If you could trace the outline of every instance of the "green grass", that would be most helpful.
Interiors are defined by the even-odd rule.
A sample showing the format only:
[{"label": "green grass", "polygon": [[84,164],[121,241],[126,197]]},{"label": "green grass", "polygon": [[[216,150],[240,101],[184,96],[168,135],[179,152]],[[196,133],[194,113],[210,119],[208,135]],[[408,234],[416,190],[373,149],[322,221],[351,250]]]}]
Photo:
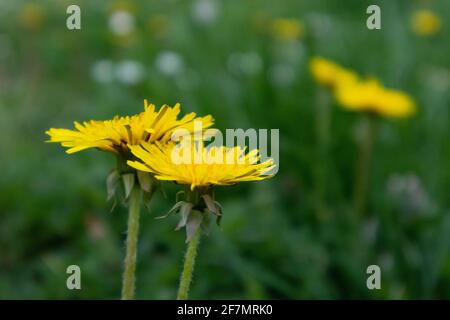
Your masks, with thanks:
[{"label": "green grass", "polygon": [[[218,128],[280,128],[280,170],[272,180],[217,189],[217,196],[225,209],[221,230],[212,224],[209,236],[202,239],[190,294],[191,298],[333,298],[450,298],[450,197],[449,87],[450,81],[449,1],[374,1],[382,8],[382,31],[369,31],[366,27],[366,9],[373,1],[282,1],[219,1],[217,21],[204,27],[192,19],[192,1],[133,1],[137,28],[126,46],[111,34],[108,27],[109,6],[91,1],[75,1],[82,10],[82,31],[68,31],[65,26],[65,3],[47,0],[33,2],[40,4],[44,17],[40,27],[26,28],[20,21],[25,1],[0,3],[0,298],[118,298],[120,293],[127,211],[122,205],[111,211],[106,199],[105,177],[115,163],[112,156],[93,150],[69,156],[57,145],[44,144],[44,131],[50,127],[70,127],[73,120],[106,119],[116,114],[135,114],[143,108],[143,97],[157,104],[181,102],[184,112],[212,113]],[[356,152],[355,132],[359,119],[359,114],[346,112],[333,102],[325,194],[328,211],[319,215],[315,209],[315,171],[323,159],[318,156],[315,129],[317,87],[308,73],[307,60],[315,54],[328,57],[364,75],[375,76],[388,86],[408,92],[417,102],[419,111],[412,119],[398,121],[386,120],[381,123],[372,161],[368,212],[359,220],[352,211],[352,184]],[[166,184],[167,198],[158,193],[153,200],[151,211],[142,212],[138,255],[136,297],[143,299],[175,298],[185,248],[183,231],[175,232],[176,217],[154,220],[173,205],[177,186]],[[102,85],[91,78],[91,66],[101,58],[116,62],[129,59],[141,62],[145,69],[144,80],[132,86],[115,81]],[[265,15],[270,19],[278,17],[298,18],[305,24],[305,36],[295,46],[281,43],[256,27],[258,18]],[[431,8],[441,15],[443,29],[433,37],[421,38],[411,33],[408,22],[411,12],[422,7]],[[229,56],[237,52],[255,52],[262,61],[261,70],[253,75],[234,74],[229,67]],[[155,58],[163,51],[175,51],[183,58],[184,70],[175,77],[162,75],[155,66]],[[393,176],[413,174],[420,182],[421,189],[395,196],[387,187]],[[66,290],[66,267],[72,264],[80,265],[82,272],[82,291]],[[382,290],[370,291],[366,288],[366,267],[376,263],[382,268]],[[168,17],[166,37],[155,37],[148,29],[148,19],[157,14]],[[277,86],[270,78],[280,64],[287,65],[295,76],[287,86]],[[430,202],[422,206],[416,203],[424,193]]]}]

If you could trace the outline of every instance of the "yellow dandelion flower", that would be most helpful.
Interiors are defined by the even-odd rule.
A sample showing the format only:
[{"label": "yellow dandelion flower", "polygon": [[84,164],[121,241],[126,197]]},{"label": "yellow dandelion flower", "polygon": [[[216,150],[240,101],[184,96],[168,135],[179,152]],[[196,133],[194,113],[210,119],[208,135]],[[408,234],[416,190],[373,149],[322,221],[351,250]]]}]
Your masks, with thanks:
[{"label": "yellow dandelion flower", "polygon": [[161,180],[172,181],[189,186],[193,190],[198,187],[208,187],[216,185],[229,185],[245,181],[253,181],[267,179],[274,175],[267,174],[274,168],[273,160],[269,159],[261,163],[258,149],[254,149],[246,153],[244,148],[238,147],[234,147],[230,148],[222,146],[205,147],[202,141],[192,142],[188,138],[178,144],[172,143],[167,144],[159,143],[151,144],[144,142],[137,146],[130,146],[132,154],[140,160],[138,161],[128,161],[128,165],[138,170],[154,173],[156,179]]},{"label": "yellow dandelion flower", "polygon": [[336,97],[339,103],[346,109],[358,111],[366,111],[389,117],[406,117],[412,115],[415,111],[415,106],[414,102],[410,96],[400,91],[385,88],[376,80],[370,79],[340,87],[336,92]]},{"label": "yellow dandelion flower", "polygon": [[123,117],[116,116],[112,120],[100,121],[91,120],[83,123],[74,122],[75,130],[54,128],[49,129],[46,134],[50,136],[49,142],[54,142],[61,143],[62,146],[69,148],[66,152],[70,154],[90,148],[96,148],[118,154],[125,154],[129,153],[128,145],[138,145],[143,141],[151,143],[158,141],[164,142],[170,140],[172,132],[177,129],[185,129],[192,133],[194,132],[194,121],[197,120],[201,121],[202,128],[209,128],[213,123],[213,119],[210,115],[203,117],[197,118],[195,113],[190,113],[178,120],[178,116],[180,112],[180,104],[177,103],[173,108],[167,105],[162,106],[158,112],[153,104],[149,104],[144,99],[144,111],[136,115]]},{"label": "yellow dandelion flower", "polygon": [[414,12],[411,18],[410,23],[412,31],[416,34],[422,36],[429,36],[437,33],[441,28],[442,23],[440,18],[437,14],[430,10],[419,10]]},{"label": "yellow dandelion flower", "polygon": [[318,83],[331,88],[335,88],[339,86],[343,86],[350,83],[356,82],[358,78],[357,74],[352,71],[346,69],[334,62],[320,57],[315,57],[310,60],[309,66],[311,74]]},{"label": "yellow dandelion flower", "polygon": [[305,31],[303,25],[300,21],[295,19],[280,18],[274,20],[271,25],[271,30],[273,35],[276,39],[288,41],[296,40],[303,37]]}]

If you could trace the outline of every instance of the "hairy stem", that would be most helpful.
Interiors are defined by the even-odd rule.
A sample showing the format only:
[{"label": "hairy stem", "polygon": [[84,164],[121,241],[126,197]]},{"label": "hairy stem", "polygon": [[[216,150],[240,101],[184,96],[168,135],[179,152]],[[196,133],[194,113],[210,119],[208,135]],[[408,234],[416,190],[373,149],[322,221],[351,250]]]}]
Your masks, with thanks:
[{"label": "hairy stem", "polygon": [[122,293],[122,300],[130,300],[134,299],[135,285],[135,275],[137,251],[137,247],[139,227],[139,216],[141,192],[139,186],[134,186],[130,194],[129,207],[128,227],[126,245],[126,255],[124,265]]},{"label": "hairy stem", "polygon": [[177,298],[177,300],[187,300],[191,281],[192,279],[195,263],[201,232],[201,228],[198,228],[193,237],[187,246],[187,250],[185,256],[184,266],[181,275],[179,288]]}]

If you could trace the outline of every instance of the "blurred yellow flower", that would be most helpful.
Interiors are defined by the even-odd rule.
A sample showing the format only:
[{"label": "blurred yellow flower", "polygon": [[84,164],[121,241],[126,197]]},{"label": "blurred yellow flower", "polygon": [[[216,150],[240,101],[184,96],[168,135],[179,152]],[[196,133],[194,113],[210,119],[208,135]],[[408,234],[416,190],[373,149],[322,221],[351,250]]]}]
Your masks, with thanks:
[{"label": "blurred yellow flower", "polygon": [[336,97],[339,103],[345,108],[349,110],[373,112],[382,116],[391,117],[407,117],[411,115],[415,112],[415,104],[411,97],[404,92],[384,88],[377,80],[369,79],[339,87],[336,92]]},{"label": "blurred yellow flower", "polygon": [[70,148],[65,152],[71,154],[89,148],[96,148],[118,154],[129,153],[128,145],[136,145],[144,141],[151,143],[158,141],[164,142],[170,140],[172,132],[177,129],[185,129],[194,134],[194,120],[200,120],[203,128],[209,128],[213,123],[213,118],[209,115],[201,118],[197,118],[195,113],[189,113],[179,120],[177,119],[180,112],[180,104],[176,104],[173,108],[163,104],[159,111],[155,111],[155,106],[144,101],[145,110],[137,115],[122,117],[116,116],[112,120],[100,121],[91,120],[82,124],[74,122],[75,130],[51,128],[45,133],[50,136],[49,142],[54,142],[61,143],[62,146]]},{"label": "blurred yellow flower", "polygon": [[165,15],[159,14],[150,17],[147,23],[147,26],[150,33],[152,35],[156,38],[164,38],[167,34],[168,30],[169,22],[168,18]]},{"label": "blurred yellow flower", "polygon": [[45,20],[45,13],[44,8],[40,5],[36,3],[26,3],[22,8],[19,17],[19,21],[22,27],[29,30],[38,30],[43,24]]},{"label": "blurred yellow flower", "polygon": [[191,190],[197,187],[206,187],[216,185],[228,185],[246,181],[253,181],[266,179],[274,176],[267,173],[274,168],[273,160],[269,159],[261,163],[258,149],[252,150],[246,154],[245,149],[239,147],[205,147],[202,140],[192,144],[191,139],[186,139],[179,144],[170,143],[166,144],[160,143],[151,144],[144,142],[137,146],[130,146],[132,154],[141,161],[127,161],[128,165],[140,171],[155,173],[155,178],[162,180],[171,181],[190,186]]},{"label": "blurred yellow flower", "polygon": [[437,33],[441,28],[442,23],[440,18],[437,14],[430,10],[424,10],[419,10],[413,13],[412,17],[410,22],[412,31],[418,35],[423,36],[429,36]]},{"label": "blurred yellow flower", "polygon": [[256,32],[262,33],[266,33],[267,32],[269,27],[270,27],[270,17],[268,13],[260,10],[261,11],[257,11],[252,15],[251,20],[251,22],[252,26]]},{"label": "blurred yellow flower", "polygon": [[315,80],[320,84],[327,86],[333,89],[347,84],[356,82],[359,79],[356,73],[347,69],[346,69],[334,62],[320,57],[315,57],[310,60],[309,65],[310,71]]},{"label": "blurred yellow flower", "polygon": [[135,13],[139,10],[138,9],[135,3],[129,1],[123,0],[119,0],[110,4],[109,8],[109,12],[112,13],[116,11],[126,11],[131,13]]},{"label": "blurred yellow flower", "polygon": [[295,19],[280,18],[274,20],[271,25],[271,30],[273,35],[276,39],[288,41],[296,40],[300,38],[304,35],[304,26],[300,21]]}]

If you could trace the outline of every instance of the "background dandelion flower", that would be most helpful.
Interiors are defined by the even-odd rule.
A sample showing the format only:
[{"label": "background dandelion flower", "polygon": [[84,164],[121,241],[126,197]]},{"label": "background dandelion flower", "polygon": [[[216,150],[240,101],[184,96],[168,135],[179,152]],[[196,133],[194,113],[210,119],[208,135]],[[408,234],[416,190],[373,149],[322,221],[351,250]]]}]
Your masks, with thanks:
[{"label": "background dandelion flower", "polygon": [[338,64],[330,60],[325,59],[321,57],[316,56],[311,59],[309,65],[310,71],[315,80],[320,84],[331,88],[335,88],[339,86],[343,86],[347,84],[356,82],[359,79],[356,73],[350,70],[346,69]]},{"label": "background dandelion flower", "polygon": [[397,90],[387,89],[382,86],[377,80],[369,79],[340,87],[336,92],[336,98],[344,108],[357,111],[366,111],[388,117],[407,117],[411,115],[415,112],[415,104],[411,97],[405,93]]},{"label": "background dandelion flower", "polygon": [[437,14],[430,10],[424,10],[419,10],[415,12],[411,17],[411,21],[410,22],[412,31],[416,34],[420,36],[430,36],[436,34],[441,28],[442,23],[440,18]]},{"label": "background dandelion flower", "polygon": [[281,40],[288,41],[296,40],[303,37],[305,31],[303,24],[299,20],[293,19],[284,18],[275,19],[272,23],[271,28],[272,33],[275,39]]}]

